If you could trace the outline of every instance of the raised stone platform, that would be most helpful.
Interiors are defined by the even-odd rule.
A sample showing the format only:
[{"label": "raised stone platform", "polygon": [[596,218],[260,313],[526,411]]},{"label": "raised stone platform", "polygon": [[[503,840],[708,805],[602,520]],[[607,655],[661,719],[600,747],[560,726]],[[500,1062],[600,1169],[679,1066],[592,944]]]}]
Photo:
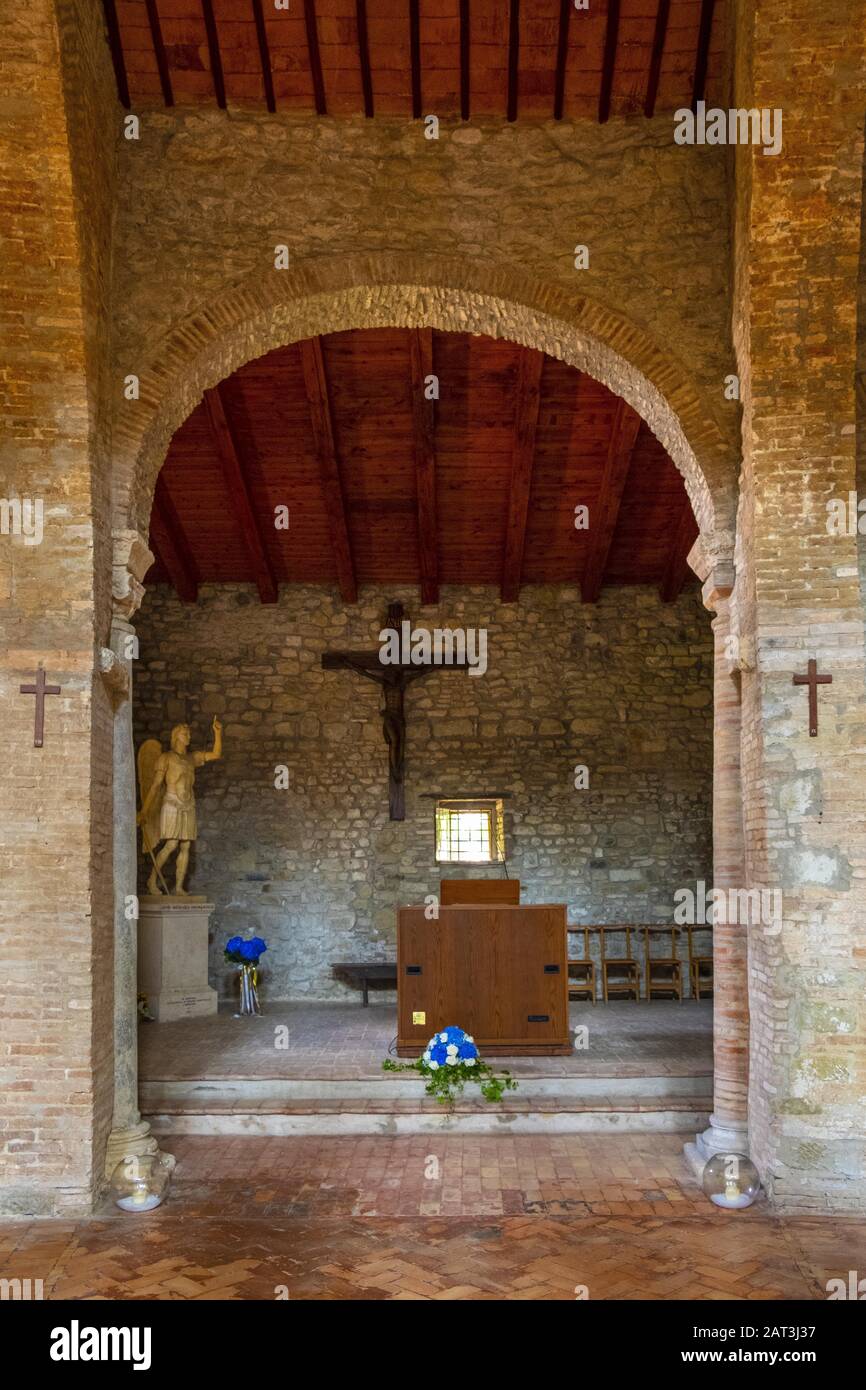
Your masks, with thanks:
[{"label": "raised stone platform", "polygon": [[[652,1004],[572,1005],[571,1026],[587,1026],[586,1047],[567,1057],[496,1058],[495,1068],[511,1071],[520,1087],[495,1106],[480,1100],[471,1086],[452,1112],[425,1096],[422,1079],[380,1070],[396,1031],[396,1011],[383,1005],[363,1010],[347,1005],[274,1004],[261,1019],[236,1019],[222,1012],[217,1018],[175,1025],[144,1025],[140,1035],[140,1104],[155,1133],[163,1135],[356,1135],[433,1133],[490,1134],[624,1133],[698,1131],[706,1126],[712,1101],[712,1005],[657,1002]],[[288,1049],[274,1048],[275,1027],[288,1028]]]}]

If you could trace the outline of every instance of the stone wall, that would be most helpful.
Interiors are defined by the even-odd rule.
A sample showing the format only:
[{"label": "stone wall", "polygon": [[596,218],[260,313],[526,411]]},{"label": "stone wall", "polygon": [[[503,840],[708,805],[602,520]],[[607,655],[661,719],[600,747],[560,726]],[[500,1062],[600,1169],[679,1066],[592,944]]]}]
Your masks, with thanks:
[{"label": "stone wall", "polygon": [[[165,586],[150,590],[139,615],[140,659],[136,673],[135,744],[152,735],[167,745],[170,727],[181,720],[193,724],[195,747],[210,741],[210,721],[217,713],[225,725],[225,760],[200,771],[197,782],[200,833],[190,887],[215,899],[212,983],[231,988],[221,949],[228,935],[253,928],[269,941],[265,987],[272,997],[344,998],[351,991],[332,979],[328,962],[394,955],[396,906],[436,892],[439,876],[434,854],[434,797],[504,795],[509,873],[523,880],[525,901],[566,901],[574,922],[670,921],[674,888],[711,876],[712,648],[709,618],[695,589],[666,606],[651,589],[605,590],[598,605],[581,605],[577,589],[523,588],[519,605],[502,605],[493,590],[445,590],[440,609],[424,608],[422,626],[484,627],[488,634],[488,670],[481,677],[441,671],[414,684],[408,694],[406,821],[392,824],[387,812],[387,752],[382,738],[379,689],[349,671],[321,671],[321,653],[336,648],[375,649],[388,599],[402,597],[408,612],[417,611],[416,593],[366,590],[355,609],[320,587],[283,587],[277,606],[262,606],[249,586],[204,586],[197,606],[182,605]],[[274,789],[274,768],[283,763],[289,770],[289,789]],[[574,789],[574,767],[589,767],[589,790]]]},{"label": "stone wall", "polygon": [[[728,149],[674,145],[672,117],[636,122],[442,123],[439,140],[425,140],[423,122],[315,119],[202,109],[141,112],[141,139],[120,141],[121,182],[115,259],[116,382],[132,371],[141,376],[141,400],[126,403],[118,386],[115,466],[120,524],[146,524],[153,484],[169,439],[208,387],[246,361],[290,340],[336,329],[409,321],[383,313],[373,290],[402,283],[418,290],[423,321],[443,327],[511,336],[516,328],[479,319],[482,294],[518,305],[517,338],[559,356],[564,350],[563,320],[584,330],[579,364],[628,397],[642,371],[680,422],[674,429],[660,400],[630,398],[677,459],[677,428],[699,456],[726,528],[733,527],[740,406],[725,399],[725,375],[735,370],[730,335]],[[463,291],[461,320],[438,318],[437,290],[455,285]],[[558,325],[544,342],[529,306],[547,311]],[[615,371],[592,347],[591,332],[619,354]],[[275,246],[289,249],[289,269],[274,269]],[[589,247],[589,266],[575,270],[575,246]],[[132,478],[136,450],[146,458],[145,478]],[[330,311],[329,301],[341,292],[348,301]]]}]

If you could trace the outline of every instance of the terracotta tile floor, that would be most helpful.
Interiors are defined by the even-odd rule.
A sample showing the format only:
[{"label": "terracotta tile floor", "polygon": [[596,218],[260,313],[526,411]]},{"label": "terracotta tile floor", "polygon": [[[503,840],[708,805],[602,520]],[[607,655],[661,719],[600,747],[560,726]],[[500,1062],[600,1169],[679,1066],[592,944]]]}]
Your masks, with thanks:
[{"label": "terracotta tile floor", "polygon": [[170,1200],[154,1213],[131,1218],[112,1208],[87,1221],[19,1221],[0,1224],[0,1272],[6,1278],[43,1278],[47,1298],[272,1299],[281,1286],[296,1300],[571,1300],[577,1285],[586,1285],[591,1299],[824,1299],[827,1279],[866,1269],[866,1221],[772,1217],[762,1205],[733,1215],[709,1206],[682,1163],[682,1136],[655,1134],[493,1138],[219,1139],[186,1137],[171,1141],[179,1165]]},{"label": "terracotta tile floor", "polygon": [[[270,1004],[262,1018],[235,1020],[229,1010],[208,1018],[183,1020],[175,1023],[143,1023],[140,1029],[139,1071],[143,1079],[250,1077],[358,1078],[381,1075],[381,1063],[396,1035],[396,1009],[389,1005],[330,1004]],[[709,1073],[712,1069],[712,1001],[571,1004],[571,1027],[583,1024],[589,1028],[587,1049],[565,1057],[496,1059],[516,1075],[648,1075]],[[289,1048],[273,1047],[276,1026],[289,1028]]]}]

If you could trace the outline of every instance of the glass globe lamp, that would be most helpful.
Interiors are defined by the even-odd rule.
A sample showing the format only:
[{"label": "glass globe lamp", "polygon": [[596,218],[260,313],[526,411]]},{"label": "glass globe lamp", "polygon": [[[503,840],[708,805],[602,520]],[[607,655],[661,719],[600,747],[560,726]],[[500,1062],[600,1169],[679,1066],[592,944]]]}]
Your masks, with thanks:
[{"label": "glass globe lamp", "polygon": [[717,1153],[708,1160],[702,1174],[703,1191],[715,1205],[727,1209],[742,1209],[752,1205],[760,1191],[760,1179],[756,1168],[747,1155],[736,1153]]},{"label": "glass globe lamp", "polygon": [[159,1206],[167,1194],[172,1168],[169,1157],[161,1153],[142,1155],[128,1155],[119,1162],[112,1174],[110,1182],[111,1193],[116,1205],[126,1212],[146,1212]]}]

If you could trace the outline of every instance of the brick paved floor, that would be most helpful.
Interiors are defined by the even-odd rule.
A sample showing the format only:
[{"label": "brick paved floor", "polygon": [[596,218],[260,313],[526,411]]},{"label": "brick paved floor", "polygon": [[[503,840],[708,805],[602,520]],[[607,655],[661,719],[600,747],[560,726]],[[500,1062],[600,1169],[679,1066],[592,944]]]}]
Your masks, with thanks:
[{"label": "brick paved floor", "polygon": [[[396,1010],[389,1005],[321,1004],[276,1004],[268,1006],[262,1018],[234,1019],[229,1010],[208,1018],[184,1020],[174,1023],[143,1023],[140,1029],[139,1071],[143,1079],[275,1077],[342,1078],[380,1077],[382,1061],[396,1035]],[[712,1001],[657,1002],[648,1003],[571,1004],[571,1025],[585,1024],[589,1029],[589,1048],[566,1057],[496,1059],[516,1075],[651,1075],[708,1073],[712,1071]],[[274,1048],[275,1028],[283,1024],[289,1028],[289,1047],[285,1050]]]},{"label": "brick paved floor", "polygon": [[283,1286],[294,1299],[353,1300],[571,1300],[584,1284],[591,1299],[824,1299],[827,1279],[866,1269],[866,1221],[774,1217],[761,1205],[740,1213],[722,1213],[708,1204],[681,1162],[682,1135],[650,1135],[481,1138],[234,1139],[178,1138],[171,1142],[179,1163],[170,1199],[156,1212],[134,1217],[107,1207],[105,1214],[87,1221],[21,1221],[0,1223],[0,1275],[44,1280],[47,1298],[272,1299]]}]

